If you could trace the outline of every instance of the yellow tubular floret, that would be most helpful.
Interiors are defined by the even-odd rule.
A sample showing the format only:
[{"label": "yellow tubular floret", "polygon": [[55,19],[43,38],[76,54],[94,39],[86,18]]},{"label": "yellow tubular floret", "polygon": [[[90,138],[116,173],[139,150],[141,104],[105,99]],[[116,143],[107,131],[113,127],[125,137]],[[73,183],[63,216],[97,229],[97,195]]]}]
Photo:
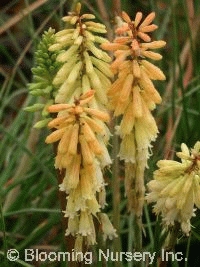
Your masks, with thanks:
[{"label": "yellow tubular floret", "polygon": [[81,147],[81,151],[83,159],[83,162],[86,166],[87,164],[92,165],[94,160],[94,155],[87,142],[84,136],[82,135],[79,136],[79,140]]},{"label": "yellow tubular floret", "polygon": [[84,109],[83,107],[84,111],[90,115],[95,117],[103,121],[104,121],[108,122],[110,119],[109,114],[105,112],[90,108],[88,108],[84,107]]},{"label": "yellow tubular floret", "polygon": [[141,117],[143,115],[143,111],[142,102],[140,94],[140,88],[138,86],[134,86],[132,90],[133,94],[132,92],[133,96],[132,105],[134,117],[139,118],[137,117]]},{"label": "yellow tubular floret", "polygon": [[166,78],[163,72],[157,67],[153,64],[149,62],[146,60],[142,60],[141,63],[142,66],[144,66],[144,70],[150,79],[157,80],[165,80]]},{"label": "yellow tubular floret", "polygon": [[62,154],[64,154],[68,152],[69,146],[69,145],[71,141],[73,130],[73,124],[70,125],[66,128],[64,133],[58,145],[58,152]]},{"label": "yellow tubular floret", "polygon": [[96,140],[95,134],[94,133],[91,129],[90,127],[85,120],[86,119],[82,119],[81,122],[82,127],[81,125],[82,132],[87,142],[92,142]]},{"label": "yellow tubular floret", "polygon": [[77,123],[73,125],[73,127],[71,137],[68,141],[69,143],[68,153],[72,155],[76,155],[77,153],[78,138],[79,136],[79,124]]},{"label": "yellow tubular floret", "polygon": [[62,129],[59,129],[53,132],[48,136],[47,137],[45,140],[45,141],[47,144],[55,142],[59,140],[60,140],[64,133],[66,129],[64,128],[60,128]]}]

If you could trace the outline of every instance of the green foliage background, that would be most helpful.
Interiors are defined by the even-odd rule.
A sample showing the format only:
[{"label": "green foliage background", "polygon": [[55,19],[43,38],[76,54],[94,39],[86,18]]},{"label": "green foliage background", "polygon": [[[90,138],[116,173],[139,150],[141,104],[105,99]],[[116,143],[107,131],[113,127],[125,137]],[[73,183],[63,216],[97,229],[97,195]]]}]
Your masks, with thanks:
[{"label": "green foliage background", "polygon": [[[75,0],[57,1],[51,0],[47,1],[13,0],[0,4],[0,134],[0,200],[1,208],[0,231],[0,258],[1,266],[66,266],[65,263],[25,263],[22,259],[13,264],[5,260],[4,253],[9,248],[16,248],[22,256],[25,248],[36,248],[47,251],[64,250],[63,235],[61,223],[61,213],[59,207],[58,188],[54,166],[54,154],[51,146],[43,142],[49,131],[33,129],[33,125],[39,118],[39,114],[30,114],[22,109],[32,104],[36,99],[28,94],[27,84],[32,81],[31,69],[34,65],[34,52],[43,32],[50,27],[57,29],[63,26],[60,18],[68,12],[76,4]],[[121,0],[121,9],[126,11],[133,19],[137,11],[141,11],[146,15],[152,11],[156,12],[155,22],[159,27],[152,37],[156,40],[162,39],[167,42],[166,48],[162,50],[163,59],[159,66],[167,77],[166,82],[157,82],[157,87],[164,100],[154,113],[160,132],[158,139],[154,144],[153,154],[149,161],[149,168],[146,172],[146,181],[152,179],[157,160],[165,158],[175,158],[175,151],[178,151],[182,142],[186,143],[191,148],[200,137],[200,30],[200,2],[196,0],[142,0]],[[119,234],[123,251],[130,251],[134,245],[134,233],[132,229],[133,218],[126,210],[126,201],[124,197],[123,180],[123,165],[119,163],[120,172],[118,193],[112,182],[112,176],[108,174],[107,198],[108,202],[107,211],[114,223],[120,215]],[[193,248],[200,249],[200,212],[197,212],[197,216],[192,219],[193,228],[190,238],[182,236],[178,242],[176,251],[183,251],[188,258],[188,262],[171,262],[169,266],[182,266],[186,267],[199,266],[200,260]],[[150,208],[145,206],[144,217],[144,227],[146,234],[144,245],[146,251],[157,252],[161,249],[162,239],[160,222],[152,214]],[[104,24],[107,15],[110,20],[105,22],[113,28],[113,11],[117,2],[109,0],[104,1],[82,0],[83,10],[95,14],[98,21]],[[30,11],[23,19],[19,19],[21,10],[36,2],[41,5]],[[116,193],[121,196],[119,208],[113,212],[113,197]],[[132,266],[130,262],[119,265],[115,263],[108,263],[108,266]],[[99,2],[103,2],[106,8],[105,14],[100,7]],[[116,244],[108,243],[105,247],[113,248]],[[13,26],[9,28],[8,21],[13,22]],[[15,16],[18,20],[14,21]]]}]

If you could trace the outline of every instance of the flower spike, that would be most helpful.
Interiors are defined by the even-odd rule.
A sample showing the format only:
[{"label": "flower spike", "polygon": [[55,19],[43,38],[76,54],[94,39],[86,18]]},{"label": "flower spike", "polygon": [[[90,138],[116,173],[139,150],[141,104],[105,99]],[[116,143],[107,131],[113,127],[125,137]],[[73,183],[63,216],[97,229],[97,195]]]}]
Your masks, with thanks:
[{"label": "flower spike", "polygon": [[[91,14],[85,14],[81,15],[81,6],[79,3],[74,11],[69,13],[67,16],[63,17],[63,21],[67,23],[69,28],[60,31],[55,34],[55,43],[49,47],[49,51],[61,51],[57,57],[56,60],[62,64],[62,65],[53,80],[54,87],[57,87],[58,92],[55,98],[55,103],[73,103],[74,97],[78,97],[92,88],[96,92],[93,101],[89,102],[90,106],[102,108],[107,104],[107,98],[106,93],[111,83],[110,78],[114,77],[112,72],[109,68],[109,63],[111,60],[110,56],[99,47],[99,44],[107,40],[99,35],[106,33],[106,29],[103,24],[90,21],[96,17]],[[73,89],[77,87],[77,91]]]},{"label": "flower spike", "polygon": [[[85,245],[94,245],[96,242],[96,234],[93,220],[95,216],[102,226],[103,237],[116,238],[116,231],[107,217],[103,221],[102,209],[106,206],[105,193],[105,184],[102,172],[104,168],[112,163],[107,148],[110,132],[105,123],[110,121],[110,115],[106,112],[107,96],[107,91],[111,84],[110,79],[114,76],[109,67],[110,57],[107,53],[101,49],[99,44],[103,43],[106,39],[99,35],[106,33],[105,25],[91,21],[96,17],[92,14],[81,14],[81,5],[79,2],[73,11],[69,12],[62,20],[67,23],[67,28],[53,34],[53,42],[49,43],[47,52],[54,55],[54,59],[58,67],[54,74],[50,78],[52,85],[55,89],[52,101],[46,108],[46,112],[53,115],[46,123],[52,131],[45,139],[47,144],[54,143],[56,149],[55,168],[59,169],[63,180],[59,186],[60,190],[65,192],[67,201],[66,208],[63,215],[68,218],[68,226],[65,234],[74,236],[75,242],[75,249],[81,249]],[[33,108],[41,109],[43,106],[38,105]]]},{"label": "flower spike", "polygon": [[161,214],[163,223],[165,227],[173,226],[176,222],[180,224],[181,229],[184,234],[189,235],[191,227],[190,219],[195,215],[195,206],[200,209],[200,142],[198,141],[194,146],[194,148],[190,150],[188,148],[184,143],[181,146],[181,152],[177,152],[177,156],[181,159],[181,162],[170,160],[162,160],[158,161],[157,166],[160,168],[154,172],[154,179],[147,184],[149,192],[146,196],[147,203],[155,203],[153,207],[153,211],[157,214]]},{"label": "flower spike", "polygon": [[125,180],[126,193],[128,197],[129,209],[135,212],[138,217],[141,217],[144,198],[144,171],[147,166],[147,161],[150,155],[151,144],[156,138],[158,131],[155,121],[151,113],[155,106],[161,102],[161,97],[151,80],[165,80],[165,76],[160,69],[148,60],[159,60],[163,57],[158,53],[149,50],[156,49],[165,46],[165,41],[151,41],[150,33],[157,29],[157,25],[151,24],[155,16],[155,12],[150,13],[142,22],[143,15],[139,11],[132,22],[127,12],[122,12],[123,23],[115,30],[117,35],[113,42],[106,42],[101,45],[102,48],[109,51],[113,51],[114,55],[114,60],[111,64],[111,70],[118,76],[112,84],[108,91],[109,105],[110,109],[114,111],[114,116],[122,116],[121,124],[117,128],[117,133],[122,138],[119,154],[120,159],[124,160],[126,164]]}]

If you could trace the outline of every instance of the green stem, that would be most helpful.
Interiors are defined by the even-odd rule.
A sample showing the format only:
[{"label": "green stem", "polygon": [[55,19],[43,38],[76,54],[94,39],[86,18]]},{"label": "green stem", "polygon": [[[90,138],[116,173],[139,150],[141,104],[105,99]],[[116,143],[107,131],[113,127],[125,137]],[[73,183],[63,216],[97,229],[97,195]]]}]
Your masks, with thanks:
[{"label": "green stem", "polygon": [[164,248],[167,251],[172,251],[174,248],[176,244],[178,235],[180,230],[180,223],[176,222],[175,223],[172,229],[169,233],[165,241]]},{"label": "green stem", "polygon": [[[117,135],[113,135],[112,143],[113,147],[112,153],[112,157],[114,160],[112,169],[113,177],[112,183],[113,201],[113,225],[117,231],[118,235],[120,232],[120,202],[121,198],[120,189],[119,168],[119,160],[117,156],[119,149],[119,142],[118,137]],[[116,238],[113,243],[114,247],[114,251],[119,252],[121,251],[121,242],[120,238]],[[115,262],[115,266],[118,266],[116,267],[122,266],[122,263],[120,262]],[[113,124],[117,126],[117,122],[115,118]]]},{"label": "green stem", "polygon": [[135,241],[135,246],[134,246],[136,251],[142,252],[142,217],[135,216],[134,219],[135,234],[135,238],[136,242]]},{"label": "green stem", "polygon": [[[145,167],[144,162],[139,161],[138,160],[137,165],[130,162],[129,163],[125,163],[125,188],[128,201],[129,211],[133,214],[130,216],[134,216],[132,228],[133,228],[134,238],[135,242],[134,243],[134,251],[138,252],[142,252],[142,240],[143,236],[142,229],[142,218],[144,199],[144,171]],[[145,263],[141,261],[133,263],[135,264],[133,265],[137,267],[142,267]]]},{"label": "green stem", "polygon": [[5,256],[7,252],[8,248],[7,240],[6,235],[6,230],[4,218],[3,213],[2,206],[2,202],[0,198],[0,209],[1,225],[1,230],[3,233],[3,246],[4,252],[5,262],[4,260],[5,267],[8,267],[9,265],[8,260]]},{"label": "green stem", "polygon": [[[168,252],[173,251],[176,244],[180,229],[180,223],[176,222],[175,223],[172,229],[169,233],[165,241],[163,249],[162,254]],[[168,261],[162,259],[159,264],[158,267],[167,267]]]},{"label": "green stem", "polygon": [[[141,252],[142,254],[142,217],[140,216],[134,216],[134,218],[133,225],[135,238],[134,249],[135,252]],[[144,262],[142,261],[138,261],[138,262],[136,261],[134,266],[137,267],[142,267],[144,266]]]},{"label": "green stem", "polygon": [[[135,238],[133,228],[133,224],[134,216],[132,212],[128,218],[129,227],[128,232],[128,251],[133,251],[133,243]],[[133,266],[133,262],[131,261],[129,262],[128,263],[128,267],[132,267]]]}]

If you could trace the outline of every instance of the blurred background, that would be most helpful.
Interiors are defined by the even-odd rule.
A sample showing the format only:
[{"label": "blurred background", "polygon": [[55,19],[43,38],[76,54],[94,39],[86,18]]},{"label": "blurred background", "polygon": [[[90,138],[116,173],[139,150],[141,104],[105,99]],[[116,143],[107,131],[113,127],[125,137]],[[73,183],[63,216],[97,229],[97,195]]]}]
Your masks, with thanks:
[{"label": "blurred background", "polygon": [[[14,265],[5,261],[3,255],[7,248],[16,248],[23,254],[24,248],[37,248],[42,251],[64,250],[63,234],[61,222],[62,215],[59,206],[57,181],[54,166],[54,154],[51,146],[44,143],[48,130],[40,130],[31,128],[39,118],[40,114],[30,114],[22,109],[34,102],[35,98],[28,94],[27,84],[32,81],[31,69],[35,63],[34,53],[43,32],[50,27],[58,30],[64,27],[61,18],[79,2],[75,0],[39,0],[35,1],[27,0],[0,0],[0,6],[0,201],[1,205],[0,236],[0,262],[6,266],[65,266],[64,263],[49,263],[33,262],[28,264],[22,261],[15,262]],[[152,174],[156,167],[156,162],[160,159],[176,159],[175,152],[180,150],[180,145],[183,141],[191,148],[196,141],[200,140],[200,0],[81,0],[83,12],[94,13],[98,22],[105,23],[108,30],[108,37],[111,41],[114,35],[113,30],[115,26],[114,16],[125,10],[133,20],[137,11],[141,11],[146,15],[152,11],[156,12],[155,22],[159,27],[153,35],[152,40],[166,40],[167,46],[159,52],[163,55],[163,60],[157,64],[163,71],[167,78],[165,82],[156,82],[156,87],[164,100],[154,112],[160,133],[153,147],[153,155],[149,161],[149,168],[146,172],[146,181],[152,180]],[[192,232],[189,238],[182,236],[175,250],[184,252],[188,257],[188,262],[169,262],[169,266],[197,267],[200,263],[200,255],[195,253],[200,249],[200,211],[192,221]],[[120,201],[120,224],[118,228],[123,251],[128,251],[128,239],[130,242],[131,230],[131,217],[126,211],[126,201],[124,197],[123,178],[123,165],[119,163],[122,175],[118,176]],[[160,246],[162,239],[158,234],[161,229],[159,221],[152,215],[150,207],[145,207],[144,219],[146,232],[145,245],[145,250],[156,251]],[[112,177],[106,177],[108,183],[107,192],[108,204],[107,211],[114,222],[115,220],[113,213],[113,196]],[[113,263],[107,266],[118,266]],[[132,266],[125,263],[121,266]]]}]

